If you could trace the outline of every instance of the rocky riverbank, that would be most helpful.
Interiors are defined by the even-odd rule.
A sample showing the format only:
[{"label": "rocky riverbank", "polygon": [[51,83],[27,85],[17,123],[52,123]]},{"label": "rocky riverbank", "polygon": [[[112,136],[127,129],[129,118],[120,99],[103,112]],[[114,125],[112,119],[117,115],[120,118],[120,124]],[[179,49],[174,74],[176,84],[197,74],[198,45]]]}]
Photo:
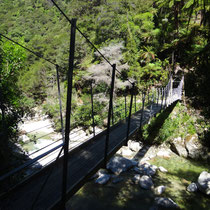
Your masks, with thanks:
[{"label": "rocky riverbank", "polygon": [[91,181],[86,184],[69,202],[69,207],[76,210],[91,209],[122,209],[126,210],[147,209],[151,210],[158,209],[207,209],[207,206],[210,205],[210,201],[208,197],[209,191],[208,183],[210,174],[204,171],[210,171],[209,165],[201,165],[200,163],[196,163],[179,156],[170,149],[170,145],[163,144],[158,146],[143,145],[143,143],[129,140],[127,147],[121,148],[113,158],[109,162],[107,166],[107,170],[102,169],[98,171]]}]

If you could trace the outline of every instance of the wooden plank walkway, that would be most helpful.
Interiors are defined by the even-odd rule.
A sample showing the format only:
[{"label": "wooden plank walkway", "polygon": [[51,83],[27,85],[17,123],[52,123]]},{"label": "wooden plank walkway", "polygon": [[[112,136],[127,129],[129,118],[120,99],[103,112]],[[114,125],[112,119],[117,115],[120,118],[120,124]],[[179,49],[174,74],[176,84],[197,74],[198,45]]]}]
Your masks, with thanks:
[{"label": "wooden plank walkway", "polygon": [[[26,210],[33,209],[37,210],[50,209],[58,209],[59,202],[61,198],[62,182],[62,157],[56,163],[55,161],[35,175],[17,186],[8,193],[4,195],[0,198],[0,210]],[[106,131],[104,131],[73,150],[69,152],[68,175],[68,192],[67,196],[69,197],[73,195],[98,169],[102,167],[104,158],[104,151],[106,135]],[[111,127],[110,138],[108,153],[109,158],[125,144],[127,131],[127,122],[124,120]],[[141,110],[132,115],[131,120],[129,137],[140,127]],[[150,117],[154,115],[160,111],[160,105],[155,105],[154,103],[150,114],[149,109],[145,109],[143,117],[143,124],[147,123]],[[36,199],[41,189],[42,185],[45,181],[50,172],[51,174],[38,199]],[[37,201],[34,206],[32,206],[35,200]]]}]

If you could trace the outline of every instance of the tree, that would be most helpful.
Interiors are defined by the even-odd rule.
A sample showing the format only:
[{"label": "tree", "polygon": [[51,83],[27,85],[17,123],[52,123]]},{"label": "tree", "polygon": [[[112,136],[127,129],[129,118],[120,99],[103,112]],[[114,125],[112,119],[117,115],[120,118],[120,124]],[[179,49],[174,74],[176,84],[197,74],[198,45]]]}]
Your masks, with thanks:
[{"label": "tree", "polygon": [[2,148],[7,148],[8,144],[8,140],[13,138],[16,132],[17,123],[19,122],[23,114],[23,103],[22,105],[23,98],[19,90],[17,85],[19,73],[24,67],[25,53],[23,49],[16,45],[15,45],[8,41],[2,41],[1,39],[0,44],[0,136],[1,136],[0,140],[0,144]]}]

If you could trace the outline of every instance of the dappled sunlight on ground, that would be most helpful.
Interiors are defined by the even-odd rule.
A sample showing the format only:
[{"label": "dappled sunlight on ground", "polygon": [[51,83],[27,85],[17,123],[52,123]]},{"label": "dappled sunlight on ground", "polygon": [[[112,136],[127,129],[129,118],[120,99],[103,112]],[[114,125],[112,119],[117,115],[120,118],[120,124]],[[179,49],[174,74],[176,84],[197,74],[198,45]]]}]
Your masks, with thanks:
[{"label": "dappled sunlight on ground", "polygon": [[206,164],[199,162],[188,160],[175,155],[168,159],[160,158],[156,158],[149,162],[158,166],[162,166],[168,170],[168,173],[164,173],[158,172],[158,176],[155,176],[154,182],[159,185],[165,185],[167,188],[163,195],[167,197],[171,197],[182,209],[198,210],[202,209],[204,210],[209,209],[210,204],[210,200],[207,196],[200,192],[192,193],[186,190],[188,186],[191,182],[196,182],[199,175],[202,171],[210,171],[210,166]]}]

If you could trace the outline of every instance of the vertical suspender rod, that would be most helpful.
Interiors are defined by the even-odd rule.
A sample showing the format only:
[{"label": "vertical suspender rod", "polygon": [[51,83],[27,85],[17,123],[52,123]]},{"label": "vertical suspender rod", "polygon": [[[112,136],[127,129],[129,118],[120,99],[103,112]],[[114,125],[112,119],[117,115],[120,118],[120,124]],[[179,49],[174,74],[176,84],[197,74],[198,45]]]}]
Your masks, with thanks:
[{"label": "vertical suspender rod", "polygon": [[110,132],[111,115],[112,113],[113,96],[114,88],[115,76],[116,68],[116,64],[113,64],[112,67],[112,78],[111,82],[110,97],[109,105],[108,116],[107,130],[106,137],[105,145],[104,156],[104,168],[106,168],[107,161],[108,151],[109,144]]}]

